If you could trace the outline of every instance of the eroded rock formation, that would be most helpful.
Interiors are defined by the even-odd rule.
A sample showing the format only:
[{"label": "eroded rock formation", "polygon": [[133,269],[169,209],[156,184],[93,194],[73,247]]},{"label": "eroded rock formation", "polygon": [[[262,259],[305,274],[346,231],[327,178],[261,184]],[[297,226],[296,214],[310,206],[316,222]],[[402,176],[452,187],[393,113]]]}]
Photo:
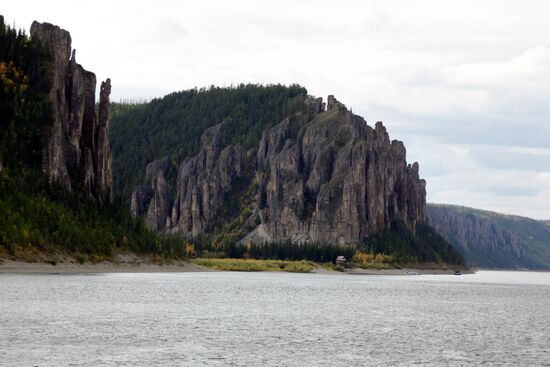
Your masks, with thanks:
[{"label": "eroded rock formation", "polygon": [[394,219],[399,219],[413,227],[417,221],[424,219],[425,194],[425,181],[419,179],[418,164],[407,165],[405,148],[401,142],[395,140],[391,142],[381,122],[377,123],[374,129],[367,125],[364,119],[349,112],[344,105],[337,101],[333,96],[329,96],[326,112],[321,113],[299,129],[296,137],[292,137],[292,125],[289,118],[264,134],[258,153],[258,170],[261,177],[261,196],[266,198],[261,204],[262,224],[258,232],[266,235],[255,240],[289,239],[300,242],[356,243],[386,226]]},{"label": "eroded rock formation", "polygon": [[[206,130],[203,135],[199,154],[181,162],[174,185],[167,180],[166,158],[148,165],[146,183],[135,190],[132,196],[132,212],[134,216],[144,215],[148,226],[153,229],[168,231],[194,237],[204,232],[216,217],[220,208],[230,195],[242,195],[243,191],[235,188],[245,182],[254,198],[247,211],[246,232],[241,241],[258,243],[287,240],[304,242],[358,243],[396,220],[403,221],[412,229],[418,221],[425,221],[425,181],[419,178],[419,164],[407,165],[405,148],[402,142],[390,139],[382,123],[378,122],[374,128],[368,125],[364,119],[352,113],[331,95],[326,106],[321,99],[307,98],[308,111],[290,116],[264,133],[262,138],[254,152],[246,152],[238,145],[220,146],[219,134],[222,124]],[[245,202],[241,196],[237,202]],[[222,218],[228,222],[233,218]]]},{"label": "eroded rock formation", "polygon": [[112,176],[111,161],[111,151],[108,137],[110,80],[103,82],[101,86],[99,109],[99,116],[96,116],[95,103],[96,77],[76,62],[75,51],[71,49],[71,37],[69,32],[49,23],[41,23],[34,21],[31,27],[31,37],[38,40],[48,49],[52,56],[51,75],[51,89],[49,95],[52,111],[52,123],[48,128],[43,149],[42,169],[49,177],[52,182],[57,182],[70,191],[82,187],[88,195],[102,201],[111,199]]},{"label": "eroded rock formation", "polygon": [[168,183],[167,176],[171,168],[169,158],[165,157],[148,164],[146,171],[145,183],[134,191],[131,200],[131,213],[145,213],[145,222],[148,227],[153,230],[162,230],[166,228],[166,222],[169,221],[172,204],[172,189]]},{"label": "eroded rock formation", "polygon": [[134,216],[145,214],[146,223],[149,228],[156,230],[167,230],[191,236],[196,236],[201,233],[215,216],[224,199],[224,195],[231,190],[233,184],[240,178],[242,173],[244,152],[239,145],[231,145],[221,150],[219,135],[221,125],[219,124],[206,130],[202,135],[200,152],[194,157],[185,159],[179,167],[174,190],[168,184],[166,178],[169,168],[169,160],[165,158],[150,163],[147,167],[145,184],[132,193],[131,210]]},{"label": "eroded rock formation", "polygon": [[485,267],[508,268],[539,268],[541,264],[545,262],[550,263],[550,258],[546,259],[542,256],[532,253],[542,242],[547,247],[550,243],[550,232],[533,219],[511,216],[475,209],[450,205],[430,204],[427,207],[427,216],[430,224],[458,250],[462,253],[471,264]]}]

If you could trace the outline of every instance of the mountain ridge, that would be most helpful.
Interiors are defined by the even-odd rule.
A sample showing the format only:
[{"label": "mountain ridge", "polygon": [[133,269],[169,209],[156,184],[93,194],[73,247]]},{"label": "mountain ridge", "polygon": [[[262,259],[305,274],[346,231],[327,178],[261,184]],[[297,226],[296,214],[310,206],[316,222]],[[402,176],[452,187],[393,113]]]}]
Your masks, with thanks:
[{"label": "mountain ridge", "polygon": [[427,214],[429,223],[463,254],[469,264],[480,267],[495,268],[524,269],[550,269],[550,226],[545,222],[521,216],[497,213],[491,211],[445,204],[429,204],[427,206]]}]

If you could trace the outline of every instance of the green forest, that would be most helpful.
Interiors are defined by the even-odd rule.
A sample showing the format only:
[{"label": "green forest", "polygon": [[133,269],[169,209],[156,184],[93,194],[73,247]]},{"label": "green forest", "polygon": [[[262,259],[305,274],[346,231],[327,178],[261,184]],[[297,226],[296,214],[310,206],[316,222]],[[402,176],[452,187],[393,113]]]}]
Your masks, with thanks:
[{"label": "green forest", "polygon": [[109,259],[118,253],[130,251],[146,254],[153,254],[167,258],[179,258],[187,256],[186,249],[187,242],[177,236],[160,236],[149,231],[141,221],[131,218],[126,207],[119,202],[105,204],[101,205],[76,193],[70,193],[60,187],[50,184],[39,170],[32,171],[2,172],[0,176],[0,219],[0,243],[5,254],[26,260],[37,260],[40,254],[70,254],[83,261],[97,261]]},{"label": "green forest", "polygon": [[40,149],[43,130],[51,121],[48,94],[50,87],[47,76],[49,63],[51,59],[47,52],[38,44],[30,40],[25,33],[4,25],[0,18],[0,161],[4,166],[14,167],[39,168],[41,164],[41,154]]}]

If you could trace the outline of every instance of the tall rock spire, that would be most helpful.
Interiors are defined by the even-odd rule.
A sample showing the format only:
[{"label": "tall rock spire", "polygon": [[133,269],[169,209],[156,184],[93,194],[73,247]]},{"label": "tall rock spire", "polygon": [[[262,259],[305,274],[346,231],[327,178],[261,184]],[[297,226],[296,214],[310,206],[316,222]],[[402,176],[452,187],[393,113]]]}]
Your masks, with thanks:
[{"label": "tall rock spire", "polygon": [[96,174],[99,193],[104,198],[111,198],[112,194],[111,190],[112,184],[112,156],[109,138],[109,114],[110,104],[109,97],[111,90],[110,78],[104,82],[102,82],[100,92],[99,113],[97,139],[97,174]]},{"label": "tall rock spire", "polygon": [[112,182],[111,153],[108,134],[109,120],[109,107],[110,79],[101,84],[99,119],[96,115],[95,106],[96,75],[86,70],[76,62],[76,51],[72,50],[70,33],[50,23],[41,23],[34,21],[30,31],[32,39],[38,40],[51,54],[52,62],[50,78],[51,84],[49,99],[52,110],[52,124],[47,128],[42,157],[42,169],[52,182],[56,182],[71,191],[83,189],[88,195],[101,201],[110,200]]}]

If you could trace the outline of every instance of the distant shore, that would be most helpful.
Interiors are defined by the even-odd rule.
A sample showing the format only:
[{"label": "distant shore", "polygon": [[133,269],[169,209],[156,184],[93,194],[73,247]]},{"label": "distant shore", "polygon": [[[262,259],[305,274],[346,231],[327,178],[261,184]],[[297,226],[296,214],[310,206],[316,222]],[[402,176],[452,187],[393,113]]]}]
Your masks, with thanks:
[{"label": "distant shore", "polygon": [[[223,271],[196,264],[190,261],[174,261],[168,264],[158,264],[147,262],[111,262],[89,263],[81,264],[75,261],[69,261],[53,264],[45,262],[29,262],[17,261],[6,259],[0,259],[0,274],[7,274],[11,273],[24,274],[75,274],[98,273],[159,273],[164,272],[168,273],[173,272],[215,272]],[[454,271],[447,269],[416,269],[412,268],[390,269],[368,269],[354,268],[346,269],[343,272],[331,270],[324,267],[316,267],[309,272],[315,274],[331,274],[338,275],[342,274],[361,275],[393,275],[452,274]],[[463,274],[475,272],[473,271],[462,271]]]}]

